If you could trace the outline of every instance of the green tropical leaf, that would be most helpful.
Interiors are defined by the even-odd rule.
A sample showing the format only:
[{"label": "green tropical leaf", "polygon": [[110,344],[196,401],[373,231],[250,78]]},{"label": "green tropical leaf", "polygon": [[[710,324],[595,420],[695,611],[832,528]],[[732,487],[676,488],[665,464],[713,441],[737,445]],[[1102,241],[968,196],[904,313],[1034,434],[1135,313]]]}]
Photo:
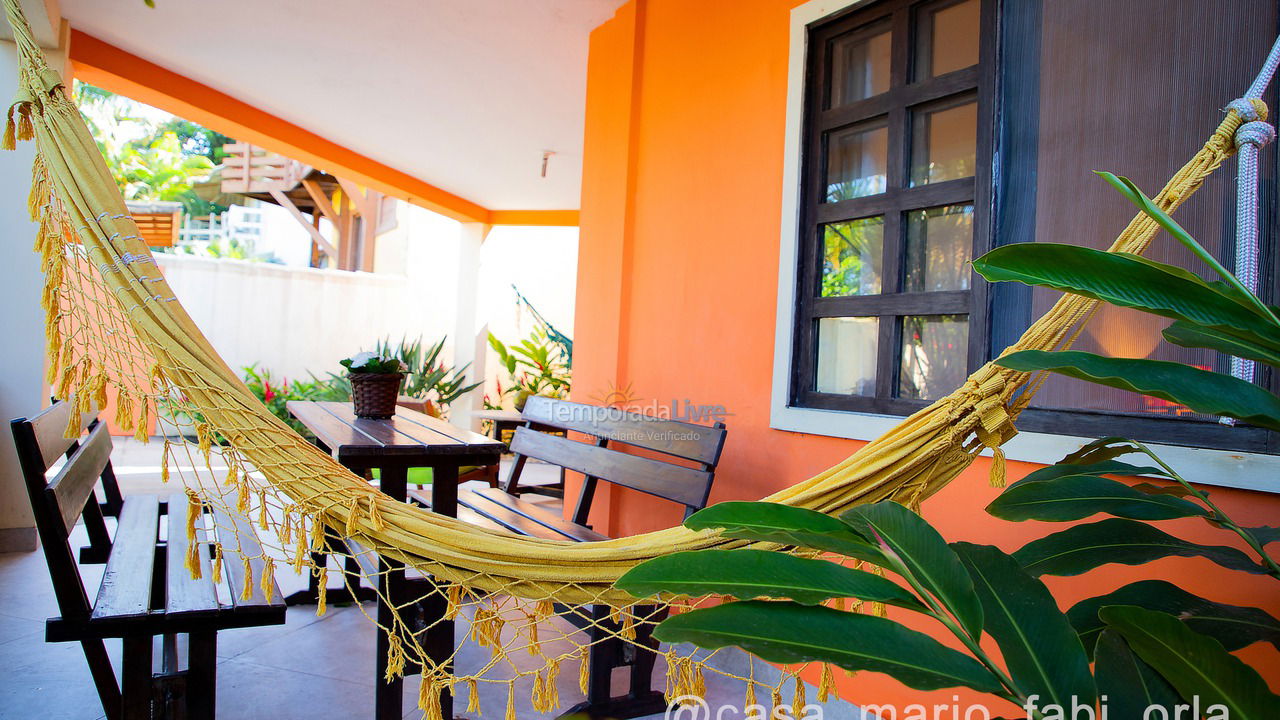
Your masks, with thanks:
[{"label": "green tropical leaf", "polygon": [[859,534],[880,545],[881,552],[889,559],[889,568],[909,579],[934,597],[953,614],[970,636],[977,638],[983,627],[982,605],[975,592],[971,578],[955,553],[936,530],[916,514],[896,502],[885,501],[856,507],[840,517]]},{"label": "green tropical leaf", "polygon": [[653,635],[664,643],[690,642],[706,650],[735,645],[769,662],[790,663],[817,661],[830,663],[851,671],[866,670],[888,674],[914,690],[929,690],[962,686],[993,694],[1002,691],[999,681],[976,660],[947,647],[923,633],[909,629],[893,621],[868,614],[842,612],[823,606],[810,606],[789,602],[743,601],[675,615],[660,623]]},{"label": "green tropical leaf", "polygon": [[1175,689],[1158,673],[1135,654],[1121,635],[1115,630],[1106,630],[1100,633],[1097,643],[1095,672],[1099,695],[1105,698],[1109,717],[1138,719],[1151,716],[1148,712],[1149,708],[1156,707],[1163,708],[1166,714],[1162,717],[1174,718],[1174,706],[1181,704],[1181,699]]},{"label": "green tropical leaf", "polygon": [[805,547],[832,552],[881,565],[886,561],[878,548],[839,519],[811,510],[774,503],[729,501],[718,503],[697,512],[684,521],[685,527],[696,530],[721,529],[726,537],[789,546]]},{"label": "green tropical leaf", "polygon": [[1147,494],[1118,481],[1092,475],[1071,475],[1050,480],[1010,486],[985,508],[989,514],[1005,520],[1016,521],[1035,520],[1057,522],[1078,520],[1099,513],[1139,520],[1160,520],[1209,515],[1208,511],[1195,503],[1173,496]]},{"label": "green tropical leaf", "polygon": [[1242,302],[1249,304],[1259,315],[1269,318],[1274,326],[1280,327],[1280,319],[1233,275],[1223,267],[1211,253],[1201,245],[1169,215],[1142,192],[1140,188],[1128,178],[1115,176],[1111,173],[1103,171],[1097,173],[1129,200],[1138,207],[1218,274],[1220,278],[1232,287],[1233,294]]},{"label": "green tropical leaf", "polygon": [[1024,696],[1037,695],[1062,707],[1073,707],[1073,701],[1092,706],[1095,699],[1095,685],[1089,669],[1089,662],[1077,634],[1043,583],[1027,574],[1013,558],[994,547],[964,543],[952,543],[953,547],[970,575],[982,604],[985,631],[995,639],[1014,682]]},{"label": "green tropical leaf", "polygon": [[1149,260],[1140,256],[1056,243],[1030,242],[1001,246],[974,261],[974,269],[991,282],[1013,281],[1050,288],[1198,325],[1236,331],[1275,347],[1277,327],[1251,305],[1244,304],[1232,294],[1227,294],[1185,269]]},{"label": "green tropical leaf", "polygon": [[847,568],[829,561],[797,557],[783,552],[748,549],[732,550],[708,550],[681,552],[654,558],[630,570],[616,582],[616,586],[638,597],[645,597],[664,592],[694,597],[716,594],[727,595],[740,599],[769,598],[787,598],[803,604],[817,604],[829,599],[853,597],[864,600],[882,602],[923,612],[928,610],[915,596],[892,581],[869,572]]},{"label": "green tropical leaf", "polygon": [[1102,607],[1118,605],[1135,606],[1166,613],[1180,619],[1196,632],[1216,639],[1230,652],[1260,641],[1268,642],[1280,649],[1280,621],[1258,608],[1231,605],[1214,602],[1192,594],[1170,583],[1159,580],[1144,580],[1127,585],[1113,592],[1079,602],[1066,613],[1090,656],[1094,653],[1094,647],[1105,626],[1098,614]]},{"label": "green tropical leaf", "polygon": [[1184,405],[1196,412],[1231,417],[1280,431],[1280,398],[1253,384],[1228,375],[1211,372],[1173,362],[1138,359],[1109,358],[1078,351],[1054,352],[1028,350],[1009,354],[995,361],[1001,366],[1024,372],[1049,371],[1090,382],[1159,398]]},{"label": "green tropical leaf", "polygon": [[1169,476],[1161,469],[1150,466],[1140,466],[1112,460],[1104,460],[1085,464],[1075,464],[1063,462],[1041,468],[1025,476],[1020,480],[1010,485],[1009,489],[1024,484],[1053,480],[1069,476],[1092,475],[1120,475],[1129,476],[1150,475]]},{"label": "green tropical leaf", "polygon": [[1252,338],[1245,338],[1217,329],[1195,325],[1184,321],[1175,321],[1162,332],[1164,339],[1175,345],[1192,348],[1208,348],[1233,356],[1258,361],[1276,367],[1280,367],[1280,350],[1263,345]]},{"label": "green tropical leaf", "polygon": [[1031,542],[1013,554],[1025,570],[1036,576],[1045,575],[1069,576],[1078,575],[1105,564],[1139,565],[1159,558],[1172,556],[1203,557],[1230,569],[1260,574],[1267,571],[1252,561],[1246,554],[1232,547],[1198,545],[1170,535],[1145,523],[1127,519],[1113,518],[1089,524],[1078,525]]},{"label": "green tropical leaf", "polygon": [[1280,697],[1272,693],[1263,679],[1254,669],[1226,651],[1217,640],[1198,633],[1170,615],[1133,606],[1112,606],[1101,609],[1100,614],[1109,627],[1118,631],[1137,655],[1167,680],[1187,703],[1198,704],[1202,712],[1210,711],[1216,703],[1226,707],[1232,720],[1272,720],[1280,714]]}]

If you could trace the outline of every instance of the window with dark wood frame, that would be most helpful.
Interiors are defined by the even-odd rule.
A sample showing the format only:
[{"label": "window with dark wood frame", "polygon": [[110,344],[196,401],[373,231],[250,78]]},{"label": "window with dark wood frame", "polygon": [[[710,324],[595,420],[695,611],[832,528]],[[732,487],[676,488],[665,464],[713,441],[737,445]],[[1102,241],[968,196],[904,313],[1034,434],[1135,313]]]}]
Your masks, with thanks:
[{"label": "window with dark wood frame", "polygon": [[790,400],[796,406],[905,415],[950,392],[986,357],[986,287],[972,272],[968,262],[987,248],[990,236],[991,152],[993,137],[994,0],[884,0],[809,26],[806,70],[798,286]]}]

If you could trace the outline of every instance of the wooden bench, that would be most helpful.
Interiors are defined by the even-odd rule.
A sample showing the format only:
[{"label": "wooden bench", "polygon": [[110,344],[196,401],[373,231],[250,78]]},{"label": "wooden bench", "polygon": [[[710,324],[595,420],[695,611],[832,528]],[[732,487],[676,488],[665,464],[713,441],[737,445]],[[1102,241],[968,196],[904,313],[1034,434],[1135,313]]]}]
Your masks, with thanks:
[{"label": "wooden bench", "polygon": [[[121,500],[110,462],[112,443],[107,426],[90,413],[80,419],[82,438],[69,440],[63,435],[74,411],[72,403],[59,402],[31,418],[11,421],[18,456],[61,615],[46,621],[47,642],[80,641],[107,718],[126,720],[172,717],[211,720],[215,717],[216,631],[228,628],[280,624],[285,620],[285,605],[273,580],[273,599],[268,601],[260,585],[261,561],[255,561],[252,597],[240,599],[246,582],[242,562],[225,562],[222,587],[212,581],[210,541],[220,540],[224,548],[242,548],[250,557],[261,552],[249,523],[216,511],[211,531],[196,523],[201,577],[194,580],[184,564],[190,548],[186,530],[187,498],[183,492],[169,496],[137,495]],[[68,536],[82,516],[90,542],[80,555],[82,563],[105,562],[102,581],[91,604]],[[105,648],[104,638],[122,638],[123,650],[119,685]],[[117,514],[115,534],[110,536],[103,509]],[[100,482],[109,501],[100,505],[93,491]],[[66,462],[49,477],[50,469],[64,456]]]},{"label": "wooden bench", "polygon": [[[607,482],[684,505],[686,517],[706,505],[726,435],[723,422],[712,427],[542,397],[531,397],[523,410],[524,425],[516,429],[509,446],[514,458],[503,488],[459,489],[457,517],[473,524],[540,538],[586,542],[608,539],[586,524],[599,481]],[[637,628],[636,644],[621,641],[612,633],[620,629],[609,618],[610,608],[599,605],[562,614],[590,634],[588,699],[562,715],[584,714],[593,718],[628,718],[662,712],[668,707],[662,692],[651,689],[656,646],[648,624]],[[521,475],[531,458],[579,473],[585,477],[570,519],[519,497]],[[624,696],[614,697],[611,688],[613,669],[629,665],[630,687]],[[589,436],[587,443],[534,428],[547,428]],[[656,608],[645,606],[631,610],[638,617],[659,620]],[[430,489],[409,493],[417,502],[431,506]],[[647,451],[647,457],[620,451],[619,444]]]}]

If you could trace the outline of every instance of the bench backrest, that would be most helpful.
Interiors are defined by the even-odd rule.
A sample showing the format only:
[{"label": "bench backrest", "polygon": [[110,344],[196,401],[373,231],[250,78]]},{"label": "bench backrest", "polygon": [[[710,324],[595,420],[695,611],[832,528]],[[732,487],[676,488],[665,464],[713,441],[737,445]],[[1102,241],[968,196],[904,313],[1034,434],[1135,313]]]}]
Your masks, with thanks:
[{"label": "bench backrest", "polygon": [[[94,490],[98,482],[117,488],[110,461],[112,444],[107,425],[96,419],[96,410],[79,418],[80,438],[66,438],[65,433],[74,412],[74,403],[60,401],[33,417],[12,420],[11,425],[18,457],[60,610],[65,619],[88,618],[91,608],[68,537],[82,514],[91,543],[86,555],[105,562],[111,542]],[[49,469],[64,455],[67,461],[49,478]]]},{"label": "bench backrest", "polygon": [[[597,481],[603,480],[685,505],[686,516],[706,505],[726,435],[723,422],[711,426],[654,417],[610,407],[594,406],[538,396],[530,397],[521,414],[527,425],[516,430],[510,448],[516,457],[506,484],[508,492],[515,489],[526,458],[533,458],[578,472],[585,476],[572,519],[579,524],[586,524]],[[611,447],[609,443],[619,443],[692,462],[692,466],[627,453]],[[547,427],[584,434],[595,438],[594,443],[586,443],[538,431],[534,427]]]}]

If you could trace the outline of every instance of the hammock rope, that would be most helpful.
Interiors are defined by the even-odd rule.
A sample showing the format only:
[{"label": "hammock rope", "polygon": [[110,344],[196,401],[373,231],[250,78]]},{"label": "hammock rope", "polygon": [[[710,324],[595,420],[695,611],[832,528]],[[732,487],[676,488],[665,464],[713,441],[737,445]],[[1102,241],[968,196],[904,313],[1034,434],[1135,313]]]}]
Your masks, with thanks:
[{"label": "hammock rope", "polygon": [[[317,574],[323,587],[328,571],[311,563],[312,551],[343,552],[326,541],[326,533],[354,540],[368,552],[399,561],[438,580],[435,592],[447,598],[450,619],[465,612],[475,640],[490,647],[494,658],[484,667],[466,671],[425,655],[421,641],[425,631],[395,611],[388,674],[402,673],[407,662],[422,665],[421,709],[429,719],[440,720],[439,692],[460,683],[476,702],[479,682],[505,683],[510,696],[516,682],[531,682],[535,710],[556,708],[554,679],[563,661],[582,658],[590,642],[566,629],[549,642],[545,621],[565,606],[606,603],[616,609],[607,633],[629,640],[648,618],[634,616],[633,598],[611,587],[619,576],[642,561],[676,551],[746,545],[711,532],[675,528],[587,544],[545,540],[489,531],[388,498],[304,439],[267,410],[219,356],[174,295],[135,226],[104,161],[57,73],[48,67],[15,0],[3,1],[19,52],[21,89],[9,111],[3,147],[33,138],[37,148],[29,206],[40,227],[35,246],[42,258],[50,382],[57,397],[74,401],[80,411],[115,404],[115,422],[145,440],[156,416],[194,424],[197,443],[164,441],[164,471],[189,487],[192,522],[202,522],[201,506],[228,508],[263,528],[265,554],[247,557],[238,547],[212,547],[215,574],[224,562],[245,562],[259,578],[270,579],[273,567]],[[1045,379],[986,364],[952,394],[931,404],[829,469],[764,499],[835,515],[857,504],[893,499],[915,508],[966,469],[984,449],[993,452],[992,483],[1004,484],[1004,445],[1016,432],[1013,422]],[[1259,98],[1231,108],[1202,148],[1153,199],[1171,213],[1236,151],[1236,132],[1246,120],[1265,120],[1267,109]],[[1072,343],[1099,303],[1065,295],[1008,350],[1061,350]],[[665,650],[669,697],[697,690],[711,661]],[[1155,221],[1140,213],[1123,229],[1110,250],[1142,254],[1159,230]],[[516,649],[524,650],[541,665],[515,664]],[[761,681],[753,671],[745,679],[752,697]],[[782,683],[800,672],[791,668],[771,693],[777,698]],[[348,585],[361,579],[343,574]]]},{"label": "hammock rope", "polygon": [[[1258,218],[1259,196],[1259,181],[1258,172],[1261,147],[1273,141],[1276,136],[1275,129],[1254,109],[1253,102],[1262,98],[1280,65],[1280,39],[1277,39],[1258,74],[1244,95],[1227,106],[1241,115],[1243,121],[1234,136],[1238,159],[1236,203],[1236,246],[1233,270],[1243,285],[1252,292],[1257,292],[1260,255]],[[1231,357],[1231,375],[1249,382],[1253,381],[1256,366],[1253,360]],[[1234,424],[1233,419],[1223,418],[1224,424]]]}]

